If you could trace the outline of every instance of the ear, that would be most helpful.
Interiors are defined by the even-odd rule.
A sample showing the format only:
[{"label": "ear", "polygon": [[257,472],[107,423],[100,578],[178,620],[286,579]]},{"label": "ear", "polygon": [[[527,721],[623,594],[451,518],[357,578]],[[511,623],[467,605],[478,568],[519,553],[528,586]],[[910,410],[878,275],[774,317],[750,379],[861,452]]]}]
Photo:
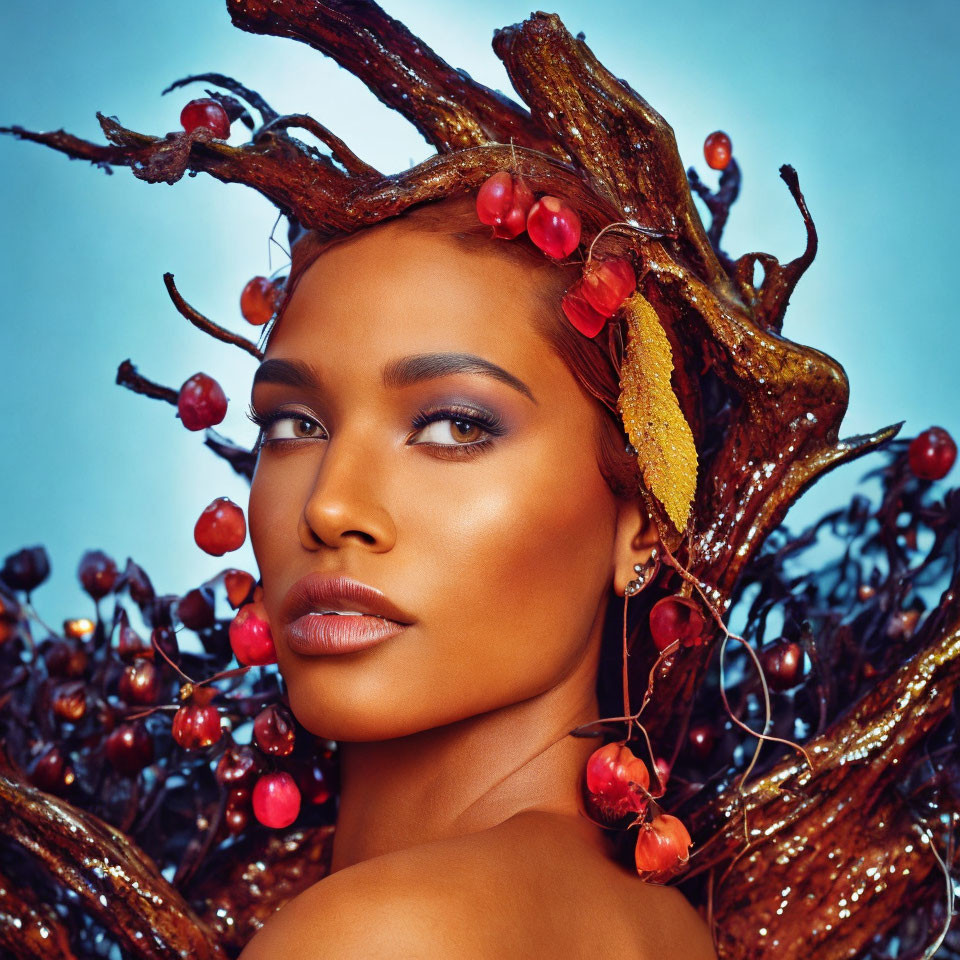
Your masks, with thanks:
[{"label": "ear", "polygon": [[614,553],[613,557],[614,575],[613,586],[617,596],[624,596],[627,583],[636,578],[635,564],[643,564],[648,560],[654,547],[659,544],[659,537],[655,522],[649,515],[639,498],[621,501],[617,517],[614,541]]}]

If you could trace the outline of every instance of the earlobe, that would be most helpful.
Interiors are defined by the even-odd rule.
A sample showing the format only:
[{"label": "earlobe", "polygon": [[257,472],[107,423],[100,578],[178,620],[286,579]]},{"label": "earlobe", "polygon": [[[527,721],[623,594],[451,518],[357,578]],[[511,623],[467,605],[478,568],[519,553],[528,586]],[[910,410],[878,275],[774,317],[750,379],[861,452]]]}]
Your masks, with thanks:
[{"label": "earlobe", "polygon": [[645,509],[641,501],[637,499],[624,502],[618,514],[614,550],[614,589],[617,596],[624,596],[628,585],[638,578],[640,572],[635,567],[645,568],[651,563],[659,543],[659,537],[656,525]]}]

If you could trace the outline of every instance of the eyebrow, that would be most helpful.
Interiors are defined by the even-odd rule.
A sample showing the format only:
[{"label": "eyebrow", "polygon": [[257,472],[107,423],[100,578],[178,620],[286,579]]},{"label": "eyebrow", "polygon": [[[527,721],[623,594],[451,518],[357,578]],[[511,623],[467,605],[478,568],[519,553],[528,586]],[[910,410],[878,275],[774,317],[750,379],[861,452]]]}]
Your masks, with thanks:
[{"label": "eyebrow", "polygon": [[[409,356],[388,362],[382,372],[382,381],[385,387],[400,388],[421,382],[459,373],[468,373],[484,375],[512,387],[536,404],[538,402],[527,384],[503,368],[481,357],[472,354],[454,353],[429,353]],[[253,386],[262,383],[272,383],[307,389],[320,387],[320,379],[310,365],[300,360],[269,359],[260,364],[253,378]]]}]

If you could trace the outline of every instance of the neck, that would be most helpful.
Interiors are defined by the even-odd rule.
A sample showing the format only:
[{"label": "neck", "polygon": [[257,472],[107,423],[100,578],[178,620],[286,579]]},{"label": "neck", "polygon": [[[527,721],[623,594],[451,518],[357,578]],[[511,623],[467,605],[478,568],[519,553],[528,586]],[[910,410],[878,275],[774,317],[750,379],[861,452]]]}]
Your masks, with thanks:
[{"label": "neck", "polygon": [[600,716],[594,689],[597,665],[595,657],[586,656],[564,680],[550,690],[526,700],[439,727],[385,741],[339,742],[341,787],[339,812],[332,852],[331,873],[370,858],[428,842],[486,830],[524,811],[539,811],[569,815],[582,831],[585,825],[600,847],[603,834],[580,815],[579,783],[588,757],[601,743],[594,737],[572,737],[568,731]]}]

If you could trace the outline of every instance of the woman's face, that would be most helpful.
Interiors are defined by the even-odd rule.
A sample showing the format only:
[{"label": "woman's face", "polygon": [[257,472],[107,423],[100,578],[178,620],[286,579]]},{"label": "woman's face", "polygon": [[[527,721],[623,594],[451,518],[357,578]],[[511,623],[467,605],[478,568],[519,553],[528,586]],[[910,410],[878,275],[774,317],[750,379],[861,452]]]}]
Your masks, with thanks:
[{"label": "woman's face", "polygon": [[[596,457],[597,407],[533,326],[538,302],[535,269],[483,250],[464,250],[452,239],[391,221],[363,231],[324,252],[304,274],[270,340],[261,374],[281,362],[311,371],[316,384],[293,386],[263,378],[253,384],[253,406],[259,416],[285,415],[267,426],[249,499],[250,531],[282,671],[295,715],[312,733],[333,739],[359,741],[403,736],[517,702],[553,688],[588,654],[599,633],[613,572],[617,502],[600,473]],[[372,647],[343,654],[307,655],[294,649],[283,615],[291,585],[308,573],[347,576],[379,590],[413,621],[402,632]],[[440,359],[414,366],[424,378],[397,377],[402,364],[426,356]],[[441,372],[453,355],[477,357],[472,369]],[[482,372],[489,363],[509,376]]]}]

